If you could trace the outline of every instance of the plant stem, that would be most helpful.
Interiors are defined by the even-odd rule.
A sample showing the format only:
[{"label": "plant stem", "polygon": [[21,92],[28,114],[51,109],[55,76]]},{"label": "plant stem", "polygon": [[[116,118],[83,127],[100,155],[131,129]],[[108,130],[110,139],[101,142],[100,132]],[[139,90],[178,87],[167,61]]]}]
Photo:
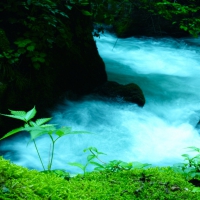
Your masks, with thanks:
[{"label": "plant stem", "polygon": [[50,145],[49,153],[48,166],[48,170],[50,170],[50,166],[51,154],[51,143]]},{"label": "plant stem", "polygon": [[33,140],[37,153],[41,163],[44,171],[45,171],[44,165],[42,161],[41,157],[38,150],[35,140]]},{"label": "plant stem", "polygon": [[54,154],[54,148],[56,139],[55,142],[53,138],[49,133],[49,135],[52,141],[52,146],[51,157],[50,162],[48,166],[48,170],[51,170],[51,168],[53,160]]},{"label": "plant stem", "polygon": [[89,151],[94,155],[96,159],[98,159],[101,163],[106,164],[105,162],[100,159],[99,160],[98,154],[97,152],[97,156],[91,149]]},{"label": "plant stem", "polygon": [[84,177],[86,173],[86,168],[89,163],[87,163],[84,167],[83,173],[84,171]]}]

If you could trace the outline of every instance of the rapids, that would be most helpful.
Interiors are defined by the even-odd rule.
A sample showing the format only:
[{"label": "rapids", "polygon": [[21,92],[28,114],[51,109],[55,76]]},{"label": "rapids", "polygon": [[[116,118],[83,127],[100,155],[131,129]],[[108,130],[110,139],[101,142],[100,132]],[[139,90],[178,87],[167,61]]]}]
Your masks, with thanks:
[{"label": "rapids", "polygon": [[[106,34],[99,38],[95,38],[99,52],[105,63],[109,80],[116,81],[122,84],[126,84],[132,82],[138,84],[142,89],[146,99],[145,107],[141,108],[134,104],[126,103],[122,101],[114,102],[108,99],[99,99],[91,95],[85,97],[80,101],[71,101],[65,100],[49,111],[53,118],[52,123],[56,123],[60,126],[69,126],[76,130],[83,130],[91,132],[91,134],[69,135],[59,139],[56,145],[53,168],[60,169],[65,169],[72,173],[80,173],[80,169],[68,165],[69,162],[79,162],[84,164],[86,161],[87,153],[83,153],[83,149],[92,146],[96,147],[98,150],[107,154],[106,156],[102,155],[100,158],[106,162],[111,160],[136,161],[162,166],[171,165],[183,161],[181,154],[188,153],[187,147],[192,146],[200,147],[200,140],[199,133],[196,127],[200,117],[200,39],[188,38],[177,39],[169,38],[151,38],[143,37],[137,38],[117,39],[114,35]],[[27,133],[21,133],[1,143],[0,150],[4,153],[4,157],[11,160],[15,163],[33,169],[43,170],[42,169],[33,144],[31,143],[27,146],[29,138]],[[46,137],[42,137],[37,140],[38,147],[46,165],[48,161],[49,157],[50,140]]]}]

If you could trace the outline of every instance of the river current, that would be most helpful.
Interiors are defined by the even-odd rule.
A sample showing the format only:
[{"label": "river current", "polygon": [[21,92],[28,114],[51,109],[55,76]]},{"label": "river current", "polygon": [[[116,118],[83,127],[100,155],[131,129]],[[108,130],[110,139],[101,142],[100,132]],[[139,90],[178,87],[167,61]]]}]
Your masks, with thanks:
[{"label": "river current", "polygon": [[[72,173],[77,173],[81,172],[78,168],[67,165],[70,162],[78,162],[84,164],[88,154],[83,152],[83,149],[93,146],[97,148],[98,150],[107,154],[99,157],[106,162],[113,160],[122,160],[127,162],[136,161],[161,166],[171,166],[176,163],[184,161],[180,154],[188,153],[187,147],[192,146],[200,147],[200,139],[199,132],[196,126],[200,118],[200,39],[188,38],[177,39],[169,38],[152,38],[146,37],[121,39],[117,39],[114,35],[108,34],[104,34],[99,38],[95,38],[99,52],[105,63],[108,79],[123,84],[134,82],[140,86],[146,99],[146,105],[142,108],[133,104],[120,101],[116,102],[109,100],[94,98],[94,96],[88,96],[79,101],[71,101],[65,100],[49,111],[53,118],[52,122],[62,126],[69,126],[76,130],[83,130],[91,132],[91,134],[69,135],[62,138],[56,144],[53,168],[60,169],[65,169]],[[10,139],[2,142],[0,150],[4,152],[4,157],[20,165],[33,169],[43,170],[41,166],[34,147],[32,143],[27,144],[29,138],[27,133],[22,133]],[[49,157],[50,139],[43,137],[37,140],[38,147],[44,160],[47,165]]]}]

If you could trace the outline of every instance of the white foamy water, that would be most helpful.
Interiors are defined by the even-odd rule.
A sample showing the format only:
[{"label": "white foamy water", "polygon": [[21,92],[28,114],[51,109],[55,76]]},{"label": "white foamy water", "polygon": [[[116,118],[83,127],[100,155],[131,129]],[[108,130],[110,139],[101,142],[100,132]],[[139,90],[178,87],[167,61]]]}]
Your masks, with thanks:
[{"label": "white foamy water", "polygon": [[[125,84],[133,82],[138,84],[143,90],[146,100],[145,106],[141,108],[136,105],[128,103],[123,103],[100,100],[92,96],[85,97],[82,101],[72,102],[66,100],[51,111],[53,118],[53,123],[57,123],[60,126],[69,126],[76,130],[84,130],[89,131],[94,134],[70,135],[66,136],[59,140],[56,145],[55,157],[53,168],[63,168],[73,173],[81,172],[77,168],[69,166],[67,162],[76,162],[85,163],[87,154],[83,153],[83,149],[92,146],[108,155],[100,158],[106,162],[110,160],[137,161],[161,166],[170,165],[183,161],[181,154],[188,152],[185,148],[191,146],[195,146],[200,147],[200,143],[199,132],[195,127],[199,120],[200,116],[200,40],[191,38],[182,39],[160,38],[139,38],[117,39],[112,35],[107,34],[98,39],[95,38],[99,52],[105,62],[109,80],[116,81],[120,83]],[[22,135],[1,143],[0,150],[5,152],[5,158],[13,160],[16,163],[31,168],[42,169],[38,160],[33,144],[26,146],[27,136],[22,139]],[[37,139],[37,143],[46,164],[48,162],[50,142],[51,141],[45,138]]]}]

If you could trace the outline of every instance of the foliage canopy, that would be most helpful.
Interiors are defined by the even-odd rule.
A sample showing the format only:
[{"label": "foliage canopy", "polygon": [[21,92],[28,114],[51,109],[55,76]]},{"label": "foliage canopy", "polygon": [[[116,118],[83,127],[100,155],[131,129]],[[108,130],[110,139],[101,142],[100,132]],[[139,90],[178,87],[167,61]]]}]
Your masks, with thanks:
[{"label": "foliage canopy", "polygon": [[[0,59],[10,64],[18,66],[23,59],[29,59],[31,64],[35,69],[39,69],[43,65],[49,65],[49,60],[47,57],[47,51],[55,46],[67,46],[69,49],[73,44],[71,40],[72,36],[68,26],[68,20],[70,20],[70,13],[72,9],[77,9],[84,15],[88,16],[92,21],[101,24],[112,24],[117,20],[124,20],[125,22],[129,20],[134,20],[133,15],[138,10],[144,11],[148,17],[156,16],[160,16],[170,21],[173,25],[177,26],[181,29],[188,32],[194,36],[197,37],[200,32],[200,2],[192,0],[125,0],[121,1],[117,0],[69,0],[65,1],[61,0],[43,0],[39,1],[35,0],[22,0],[18,1],[12,0],[4,1],[6,0],[0,2],[0,12],[1,16],[0,25],[0,32],[1,36],[0,45]],[[99,33],[103,31],[102,27],[101,27],[93,34],[99,37]]]}]

